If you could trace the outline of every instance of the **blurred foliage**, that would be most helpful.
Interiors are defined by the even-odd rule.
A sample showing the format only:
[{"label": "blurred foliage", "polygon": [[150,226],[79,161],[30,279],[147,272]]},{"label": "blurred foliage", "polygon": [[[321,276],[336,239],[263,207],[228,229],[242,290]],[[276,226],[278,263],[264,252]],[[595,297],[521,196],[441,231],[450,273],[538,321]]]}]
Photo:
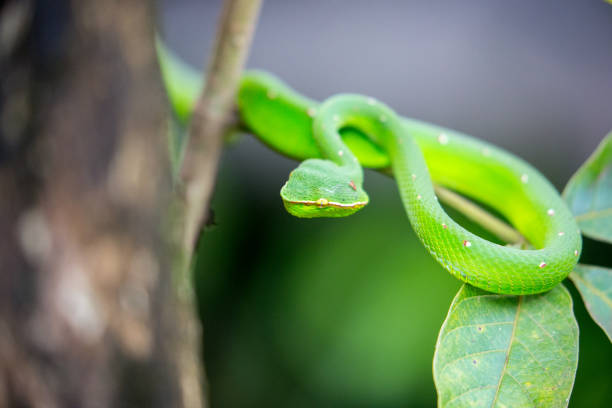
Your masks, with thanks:
[{"label": "blurred foliage", "polygon": [[[209,383],[212,406],[237,407],[281,406],[302,407],[432,407],[437,400],[431,371],[436,338],[453,297],[460,285],[431,258],[413,234],[392,180],[372,172],[366,173],[366,186],[372,198],[371,204],[359,213],[346,219],[328,220],[302,220],[293,218],[284,211],[278,192],[293,163],[261,148],[247,151],[262,154],[262,165],[255,168],[242,167],[240,146],[226,153],[213,204],[217,227],[202,235],[195,272],[205,339],[204,356]],[[575,290],[570,287],[581,334],[578,372],[570,406],[577,407],[606,406],[612,399],[612,348],[604,334],[588,316]],[[587,258],[600,260],[609,258],[597,244],[586,240],[584,253]],[[479,234],[491,238],[457,214],[450,212],[454,217]],[[276,175],[278,168],[271,169],[266,166],[287,167],[287,172]],[[272,165],[266,160],[279,157]]]},{"label": "blurred foliage", "polygon": [[566,187],[563,194],[578,223],[583,234],[595,239],[612,243],[612,132],[607,135],[594,152],[571,178]]},{"label": "blurred foliage", "polygon": [[[575,215],[583,234],[599,241],[612,244],[612,131],[604,138],[595,151],[571,178],[566,187],[563,194],[569,206]],[[584,302],[592,317],[602,328],[612,340],[612,269],[605,268],[598,266],[579,264],[570,276],[583,298]],[[612,249],[610,245],[606,248],[600,243],[601,248],[600,253],[609,253]],[[598,263],[607,261],[601,259]]]},{"label": "blurred foliage", "polygon": [[601,327],[605,331],[607,336],[612,340],[612,269],[589,265],[579,264],[571,274],[570,277],[581,294],[587,309],[593,318]]}]

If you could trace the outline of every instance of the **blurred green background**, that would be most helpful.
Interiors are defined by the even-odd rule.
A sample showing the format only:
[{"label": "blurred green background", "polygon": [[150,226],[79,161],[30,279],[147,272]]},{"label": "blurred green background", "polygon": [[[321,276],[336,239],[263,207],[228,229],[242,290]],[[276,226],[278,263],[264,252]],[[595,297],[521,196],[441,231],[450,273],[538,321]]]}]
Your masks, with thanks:
[{"label": "blurred green background", "polygon": [[[437,265],[418,242],[411,229],[392,180],[368,170],[365,185],[372,203],[353,217],[333,220],[302,220],[293,218],[284,211],[278,192],[296,163],[272,152],[247,135],[225,150],[212,206],[216,224],[201,237],[195,274],[205,339],[204,354],[212,407],[431,407],[437,404],[431,369],[436,336],[460,283]],[[385,101],[401,113],[457,129],[500,145],[533,163],[560,189],[612,126],[609,106],[612,93],[612,7],[601,1],[475,1],[471,2],[385,1],[292,1],[266,0],[248,66],[271,70],[306,95],[320,99],[340,91],[364,92]],[[580,328],[580,361],[570,407],[606,407],[612,405],[612,345],[587,314],[570,281],[565,283],[574,296],[574,307]],[[162,26],[168,43],[192,63],[200,67],[210,46],[221,1],[161,1]],[[582,261],[612,266],[612,249],[587,239]]]},{"label": "blurred green background", "polygon": [[[236,151],[228,151],[224,160],[213,205],[216,226],[208,229],[201,239],[196,272],[196,278],[205,338],[204,353],[212,406],[233,407],[289,406],[294,407],[433,407],[436,399],[431,366],[437,334],[460,283],[435,263],[416,238],[410,227],[392,179],[370,171],[365,174],[372,200],[371,204],[359,213],[346,219],[310,220],[296,219],[285,213],[277,191],[287,174],[262,178],[260,183],[251,183],[262,171],[233,161]],[[578,373],[570,407],[606,407],[612,399],[612,346],[601,329],[592,322],[571,283],[566,281],[575,299],[574,309],[580,326],[580,357]],[[610,265],[610,248],[587,240],[583,254],[586,259]],[[253,149],[261,159],[282,160],[290,168],[295,164],[285,159],[272,158],[273,153],[256,144]],[[240,143],[257,144],[250,137]]]}]

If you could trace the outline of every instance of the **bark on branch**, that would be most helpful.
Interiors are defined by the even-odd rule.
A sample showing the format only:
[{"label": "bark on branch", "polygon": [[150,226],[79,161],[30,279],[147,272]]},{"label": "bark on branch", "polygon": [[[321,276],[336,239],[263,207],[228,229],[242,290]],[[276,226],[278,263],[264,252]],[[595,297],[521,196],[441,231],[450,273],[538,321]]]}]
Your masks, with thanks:
[{"label": "bark on branch", "polygon": [[238,82],[245,64],[262,1],[258,0],[224,0],[223,7],[213,53],[206,71],[204,88],[194,111],[191,121],[190,137],[185,153],[185,157],[181,173],[181,178],[185,195],[185,210],[183,243],[186,256],[189,260],[207,212],[210,198],[216,176],[223,136],[232,114]]},{"label": "bark on branch", "polygon": [[195,309],[195,297],[192,286],[189,266],[199,233],[205,220],[216,177],[223,137],[231,118],[238,82],[245,64],[261,4],[261,0],[225,0],[223,6],[214,47],[205,76],[205,84],[191,119],[190,130],[179,180],[177,203],[175,207],[176,238],[182,242],[182,246],[179,250],[175,283],[178,295],[176,308],[183,317],[177,324],[177,329],[180,334],[177,340],[186,343],[181,347],[170,347],[179,354],[174,358],[179,364],[179,375],[183,399],[188,407],[198,407],[203,405],[205,398],[193,390],[204,388],[203,380],[204,376],[200,359],[194,359],[193,349],[201,344],[200,326],[196,324]]}]

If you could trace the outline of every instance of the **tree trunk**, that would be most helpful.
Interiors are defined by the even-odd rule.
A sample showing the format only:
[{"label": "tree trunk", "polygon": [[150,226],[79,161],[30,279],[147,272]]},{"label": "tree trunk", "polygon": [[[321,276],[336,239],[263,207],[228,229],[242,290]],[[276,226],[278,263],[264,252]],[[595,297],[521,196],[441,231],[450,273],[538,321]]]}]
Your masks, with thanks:
[{"label": "tree trunk", "polygon": [[[0,31],[0,221],[0,407],[57,407],[184,406],[174,358],[177,343],[173,328],[180,319],[171,284],[170,264],[161,230],[171,192],[167,168],[164,101],[153,46],[153,16],[151,3],[144,1],[57,0],[15,1],[0,4],[0,29],[15,21],[27,28],[7,36],[5,29]],[[15,7],[25,8],[25,14],[14,13]],[[201,392],[195,380],[195,396]]]}]

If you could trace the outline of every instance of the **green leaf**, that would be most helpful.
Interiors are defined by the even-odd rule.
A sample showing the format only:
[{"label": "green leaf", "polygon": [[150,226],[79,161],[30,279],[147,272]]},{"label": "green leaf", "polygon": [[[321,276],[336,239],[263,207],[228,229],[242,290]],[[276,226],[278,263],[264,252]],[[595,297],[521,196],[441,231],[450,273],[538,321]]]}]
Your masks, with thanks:
[{"label": "green leaf", "polygon": [[434,359],[434,378],[438,394],[438,406],[443,408],[478,407],[567,407],[575,376],[578,356],[578,328],[573,313],[571,296],[563,285],[558,285],[547,293],[528,296],[514,296],[489,293],[466,284],[457,293],[438,337]]},{"label": "green leaf", "polygon": [[570,275],[571,279],[580,293],[588,311],[593,319],[604,331],[612,342],[612,269],[596,266],[578,264]]},{"label": "green leaf", "polygon": [[595,151],[570,179],[564,191],[563,195],[574,215],[584,235],[595,239],[612,243],[612,131],[604,139]]}]

